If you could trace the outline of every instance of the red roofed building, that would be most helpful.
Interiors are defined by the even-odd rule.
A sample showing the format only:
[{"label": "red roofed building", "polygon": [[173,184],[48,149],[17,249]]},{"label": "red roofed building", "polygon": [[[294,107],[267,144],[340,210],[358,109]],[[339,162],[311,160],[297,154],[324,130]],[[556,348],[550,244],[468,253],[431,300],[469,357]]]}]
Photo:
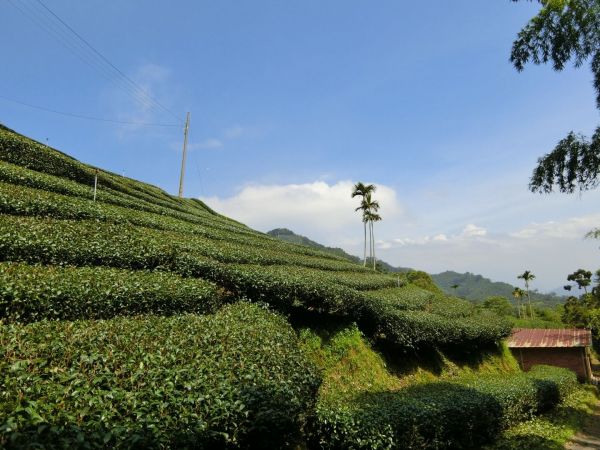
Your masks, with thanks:
[{"label": "red roofed building", "polygon": [[592,343],[591,331],[583,329],[514,329],[512,334],[507,343],[510,349],[524,371],[528,371],[532,366],[543,364],[567,368],[573,370],[581,381],[591,381],[592,377],[589,349]]}]

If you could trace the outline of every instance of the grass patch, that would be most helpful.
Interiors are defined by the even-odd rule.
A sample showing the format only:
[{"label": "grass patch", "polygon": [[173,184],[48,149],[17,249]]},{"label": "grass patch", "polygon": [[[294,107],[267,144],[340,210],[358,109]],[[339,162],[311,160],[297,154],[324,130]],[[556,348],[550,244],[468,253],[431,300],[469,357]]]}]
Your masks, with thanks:
[{"label": "grass patch", "polygon": [[403,386],[402,380],[390,372],[383,357],[370,346],[356,325],[352,324],[344,327],[316,330],[305,328],[300,331],[300,345],[306,355],[323,373],[324,378],[320,389],[319,398],[344,402],[352,399],[361,392],[375,392],[397,390]]},{"label": "grass patch", "polygon": [[584,426],[587,419],[591,416],[599,398],[597,389],[593,386],[587,385],[581,385],[559,405],[554,409],[546,413],[508,429],[502,435],[493,445],[486,447],[487,450],[515,450],[519,449],[540,450],[562,450],[569,439]]},{"label": "grass patch", "polygon": [[307,356],[323,372],[323,381],[320,389],[319,398],[321,402],[341,404],[353,400],[364,393],[371,393],[395,391],[412,385],[443,380],[450,381],[454,379],[486,374],[491,375],[505,375],[520,372],[518,364],[505,344],[482,351],[465,354],[455,354],[434,349],[411,353],[399,353],[391,349],[373,345],[364,335],[355,324],[337,325],[327,325],[320,328],[301,328],[299,332],[301,348]]}]

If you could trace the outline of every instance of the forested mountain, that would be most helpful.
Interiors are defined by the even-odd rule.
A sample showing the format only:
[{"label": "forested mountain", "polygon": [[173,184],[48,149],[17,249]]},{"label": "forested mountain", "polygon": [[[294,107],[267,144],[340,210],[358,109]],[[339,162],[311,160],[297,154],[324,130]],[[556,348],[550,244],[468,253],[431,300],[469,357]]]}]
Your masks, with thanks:
[{"label": "forested mountain", "polygon": [[[359,263],[363,260],[357,256],[348,253],[342,249],[337,247],[328,247],[314,241],[305,236],[293,232],[293,231],[286,228],[278,228],[267,232],[268,235],[288,242],[307,246],[320,249],[333,254],[344,257],[356,263]],[[384,261],[378,260],[377,263],[380,268],[385,272],[407,272],[414,269],[403,267],[395,267]]]},{"label": "forested mountain", "polygon": [[[482,301],[491,296],[503,296],[511,300],[514,286],[504,282],[496,282],[482,276],[468,272],[460,273],[451,270],[430,276],[433,280],[446,294],[458,296],[473,301]],[[269,235],[288,242],[316,248],[341,256],[355,262],[362,261],[359,257],[349,254],[340,248],[328,247],[318,243],[304,236],[297,234],[286,228],[277,228],[268,232]],[[548,306],[553,306],[564,302],[566,297],[552,293],[544,294],[532,290],[532,301]],[[407,272],[415,269],[403,267],[395,267],[379,259],[378,264],[381,269],[388,272]],[[451,286],[458,285],[456,289]]]},{"label": "forested mountain", "polygon": [[[470,300],[479,301],[491,296],[503,296],[511,300],[513,290],[515,286],[504,282],[495,282],[480,275],[474,274],[469,272],[465,273],[460,273],[452,271],[446,271],[441,273],[430,275],[434,281],[444,292]],[[532,291],[532,302],[539,303],[548,306],[553,306],[564,302],[565,296],[559,296],[553,293],[549,294],[544,294]],[[455,290],[454,285],[459,285]]]},{"label": "forested mountain", "polygon": [[357,263],[361,261],[359,257],[349,254],[340,248],[328,247],[318,243],[304,236],[297,234],[286,228],[277,228],[267,232],[267,234],[273,237],[292,243],[306,246],[320,249],[336,255],[341,256]]}]

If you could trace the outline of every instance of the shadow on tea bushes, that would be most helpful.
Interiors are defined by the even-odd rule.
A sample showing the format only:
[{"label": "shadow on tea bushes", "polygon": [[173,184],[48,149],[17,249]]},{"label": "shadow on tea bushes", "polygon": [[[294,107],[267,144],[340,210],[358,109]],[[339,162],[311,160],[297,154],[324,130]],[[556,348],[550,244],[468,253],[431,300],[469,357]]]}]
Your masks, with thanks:
[{"label": "shadow on tea bushes", "polygon": [[194,316],[118,318],[106,321],[42,322],[26,325],[4,325],[0,330],[0,376],[4,383],[0,399],[0,447],[87,448],[111,447],[136,448],[276,448],[294,444],[299,440],[307,417],[312,412],[320,380],[317,371],[300,352],[295,332],[282,317],[247,303],[237,303],[209,316]]},{"label": "shadow on tea bushes", "polygon": [[311,444],[316,448],[330,449],[345,448],[367,449],[418,448],[442,449],[447,448],[478,448],[496,438],[503,429],[513,426],[559,404],[577,385],[575,374],[567,369],[542,366],[527,374],[499,375],[463,378],[453,382],[441,382],[425,383],[394,391],[360,393],[351,401],[338,402],[335,398],[317,405],[317,412],[311,428]]}]

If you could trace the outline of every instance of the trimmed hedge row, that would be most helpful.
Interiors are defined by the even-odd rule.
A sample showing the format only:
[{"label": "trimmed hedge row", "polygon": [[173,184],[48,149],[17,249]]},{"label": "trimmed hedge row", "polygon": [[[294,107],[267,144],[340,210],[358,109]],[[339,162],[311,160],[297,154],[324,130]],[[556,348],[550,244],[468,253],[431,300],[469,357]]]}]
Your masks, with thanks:
[{"label": "trimmed hedge row", "polygon": [[[0,146],[3,150],[0,154],[0,159],[30,169],[69,179],[83,184],[92,185],[96,174],[96,169],[84,164],[69,156],[27,138],[0,129]],[[177,211],[194,213],[200,210],[199,205],[190,203],[183,203],[156,187],[130,179],[112,174],[103,170],[98,170],[98,181],[102,186],[131,195],[137,198]]]},{"label": "trimmed hedge row", "polygon": [[0,375],[4,383],[0,395],[0,448],[131,448],[277,448],[292,444],[299,438],[307,417],[312,410],[320,381],[316,370],[300,352],[295,332],[283,318],[252,305],[238,302],[210,316],[193,316],[119,318],[107,321],[41,322],[24,326],[6,325],[0,328]]},{"label": "trimmed hedge row", "polygon": [[311,438],[314,446],[325,449],[361,449],[423,448],[432,449],[455,448],[479,448],[494,439],[503,428],[517,423],[558,404],[577,384],[576,375],[569,370],[545,366],[528,373],[471,379],[456,383],[439,382],[419,385],[393,392],[363,394],[350,405],[318,405],[316,417],[311,429]]},{"label": "trimmed hedge row", "polygon": [[463,299],[437,294],[412,284],[407,284],[402,285],[402,281],[406,283],[406,278],[410,273],[405,275],[401,282],[401,287],[386,288],[372,291],[365,293],[367,297],[374,299],[390,308],[401,310],[421,310],[447,317],[459,318],[472,316],[477,309],[472,303]]},{"label": "trimmed hedge row", "polygon": [[[461,310],[461,314],[456,314],[452,301],[436,296],[426,302],[424,310],[414,309],[415,303],[401,301],[403,293],[399,292],[398,299],[401,306],[389,300],[389,296],[382,299],[378,298],[375,293],[369,295],[369,300],[364,304],[364,308],[360,323],[363,330],[368,330],[371,334],[404,348],[417,348],[423,346],[468,346],[472,348],[481,347],[497,342],[511,334],[511,324],[502,318],[490,313],[476,311],[475,307],[459,304],[456,308]],[[407,304],[414,308],[409,309]]]},{"label": "trimmed hedge row", "polygon": [[107,319],[121,315],[152,314],[167,315],[189,312],[201,314],[215,312],[223,303],[224,299],[215,284],[200,279],[186,278],[163,272],[131,271],[98,267],[75,267],[33,266],[17,263],[0,263],[0,318],[7,322],[31,322],[44,319],[59,320],[96,319]]},{"label": "trimmed hedge row", "polygon": [[[1,228],[11,229],[9,223],[27,228],[13,231],[20,237],[19,241],[8,245],[18,252],[17,247],[25,243],[34,246],[38,243],[51,246],[58,253],[70,254],[72,258],[87,260],[94,259],[92,252],[111,258],[109,248],[119,253],[118,258],[123,260],[119,267],[123,264],[127,267],[127,260],[143,257],[152,252],[159,252],[155,259],[164,259],[165,255],[159,255],[167,248],[171,249],[168,254],[188,254],[226,263],[258,264],[269,265],[279,264],[309,267],[315,269],[334,270],[343,270],[348,268],[335,262],[302,255],[286,254],[225,241],[218,241],[195,235],[186,235],[176,232],[152,229],[122,224],[103,223],[95,221],[74,221],[47,219],[39,220],[30,217],[2,216]],[[364,272],[359,278],[369,280],[379,286],[384,285],[386,278],[372,272]],[[121,241],[134,241],[141,247],[137,249]],[[110,263],[83,262],[76,265],[89,264],[114,265]],[[36,250],[32,246],[29,250],[30,257],[35,257]],[[139,267],[152,269],[154,262],[150,261],[148,267]],[[63,257],[57,256],[59,262]]]},{"label": "trimmed hedge row", "polygon": [[[252,236],[270,241],[274,240],[268,236],[250,229],[244,225],[218,214],[214,215],[202,210],[191,212],[182,212],[159,206],[153,203],[135,197],[123,192],[113,190],[103,185],[97,192],[96,204],[104,203],[123,207],[135,211],[143,211],[177,219],[184,222],[210,227],[239,234]],[[0,181],[20,186],[25,186],[50,192],[89,200],[93,200],[93,190],[91,185],[83,185],[71,180],[32,170],[0,160]]]},{"label": "trimmed hedge row", "polygon": [[[177,233],[172,239],[194,239],[193,244],[198,249],[207,248],[204,253],[208,256],[215,253],[217,248],[225,250],[225,255],[232,255],[232,262],[260,262],[268,264],[283,264],[287,263],[330,270],[363,272],[373,274],[373,272],[346,260],[341,261],[322,258],[318,255],[296,254],[289,252],[287,256],[282,256],[283,245],[266,245],[262,242],[257,246],[248,235],[243,237],[217,231],[213,229],[190,224],[171,218],[145,212],[133,211],[117,206],[98,204],[82,199],[0,182],[0,213],[38,217],[50,217],[63,220],[94,220],[117,224],[129,224],[141,227]],[[235,255],[244,254],[243,259]]]},{"label": "trimmed hedge row", "polygon": [[[351,273],[322,271],[295,266],[222,264],[206,256],[231,260],[234,255],[216,247],[207,241],[205,248],[199,248],[200,239],[178,239],[178,234],[122,225],[105,224],[91,221],[59,221],[48,219],[40,220],[24,217],[0,216],[0,260],[32,263],[104,266],[134,270],[167,270],[184,276],[199,277],[218,283],[238,295],[268,302],[278,309],[288,312],[295,303],[328,313],[350,315],[369,333],[379,335],[398,345],[409,347],[424,345],[452,345],[477,342],[481,344],[497,341],[510,332],[509,324],[491,316],[487,318],[481,315],[459,319],[450,319],[425,312],[402,312],[389,303],[366,299],[358,289],[380,288],[396,284],[395,278],[371,273]],[[253,256],[237,252],[240,258]]]}]

